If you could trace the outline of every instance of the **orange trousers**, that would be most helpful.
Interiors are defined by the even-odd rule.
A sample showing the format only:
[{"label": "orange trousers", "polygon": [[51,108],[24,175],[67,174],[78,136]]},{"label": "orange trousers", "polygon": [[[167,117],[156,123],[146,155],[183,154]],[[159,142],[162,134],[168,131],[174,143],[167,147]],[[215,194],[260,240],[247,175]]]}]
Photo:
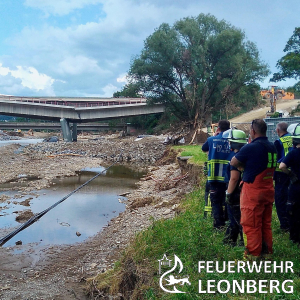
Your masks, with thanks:
[{"label": "orange trousers", "polygon": [[246,248],[245,255],[259,256],[262,254],[269,254],[273,253],[272,244],[272,232],[271,228],[272,212],[272,208],[274,200],[274,195],[273,178],[274,168],[268,169],[256,176],[254,183],[248,183],[244,182],[242,188],[240,204],[241,210],[241,224],[243,228],[245,246]]}]

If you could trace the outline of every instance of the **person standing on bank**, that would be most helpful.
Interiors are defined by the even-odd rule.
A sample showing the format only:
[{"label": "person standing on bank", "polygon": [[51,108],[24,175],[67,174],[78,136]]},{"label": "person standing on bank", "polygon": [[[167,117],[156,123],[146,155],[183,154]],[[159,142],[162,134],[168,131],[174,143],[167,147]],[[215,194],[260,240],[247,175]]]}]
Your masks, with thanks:
[{"label": "person standing on bank", "polygon": [[225,220],[226,216],[225,207],[225,196],[226,186],[228,182],[228,179],[226,175],[226,168],[228,163],[232,157],[234,153],[230,151],[229,143],[228,140],[222,137],[224,131],[230,129],[230,122],[227,120],[220,120],[218,123],[218,129],[219,134],[215,136],[209,137],[202,147],[202,151],[208,152],[208,173],[209,191],[214,221],[214,228],[219,229],[225,226]]},{"label": "person standing on bank", "polygon": [[252,121],[250,129],[250,135],[252,142],[244,146],[231,160],[231,165],[237,168],[244,168],[242,179],[243,181],[240,204],[241,208],[241,224],[243,228],[244,241],[246,249],[244,255],[246,259],[254,260],[263,255],[273,254],[271,222],[272,216],[272,209],[274,198],[273,176],[277,162],[277,153],[274,144],[268,141],[266,134],[267,130],[267,124],[261,119],[256,119]]},{"label": "person standing on bank", "polygon": [[288,127],[288,131],[292,134],[292,141],[294,148],[288,153],[280,164],[279,167],[283,172],[289,176],[290,180],[290,185],[288,191],[288,195],[287,210],[289,215],[290,225],[289,229],[290,231],[290,240],[295,243],[300,244],[300,181],[300,127],[300,123],[296,124],[292,124]]},{"label": "person standing on bank", "polygon": [[[225,235],[223,242],[232,246],[237,246],[235,245],[244,246],[243,238],[243,234],[242,227],[240,223],[241,214],[240,209],[240,195],[241,189],[240,185],[241,181],[241,174],[242,172],[228,163],[227,167],[227,171],[229,175],[229,180],[228,187],[226,193],[226,201],[229,223]],[[247,144],[247,137],[244,131],[233,128],[228,130],[223,133],[223,138],[228,138],[230,145],[230,150],[237,154],[243,146]]]},{"label": "person standing on bank", "polygon": [[288,231],[289,227],[289,223],[288,216],[286,208],[286,204],[288,199],[288,188],[290,181],[288,175],[283,172],[279,169],[279,164],[287,154],[292,148],[292,138],[291,134],[287,131],[288,125],[286,122],[279,122],[276,127],[276,132],[279,137],[274,143],[277,150],[277,156],[278,164],[274,174],[275,188],[275,204],[278,217],[280,223],[280,227],[282,231]]}]

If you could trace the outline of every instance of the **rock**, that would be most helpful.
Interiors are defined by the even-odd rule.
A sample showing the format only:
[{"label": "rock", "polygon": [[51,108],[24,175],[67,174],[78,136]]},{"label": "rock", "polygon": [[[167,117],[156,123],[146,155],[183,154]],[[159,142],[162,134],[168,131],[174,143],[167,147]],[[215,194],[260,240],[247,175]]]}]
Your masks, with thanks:
[{"label": "rock", "polygon": [[81,233],[77,231],[76,234],[77,236],[81,236]]},{"label": "rock", "polygon": [[166,209],[163,213],[163,215],[166,215],[171,213],[171,210],[170,209]]},{"label": "rock", "polygon": [[26,210],[22,212],[16,217],[16,221],[20,223],[24,223],[32,217],[34,216],[33,212],[30,210]]},{"label": "rock", "polygon": [[60,139],[56,136],[52,136],[52,137],[47,138],[42,141],[44,142],[58,142],[59,140]]}]

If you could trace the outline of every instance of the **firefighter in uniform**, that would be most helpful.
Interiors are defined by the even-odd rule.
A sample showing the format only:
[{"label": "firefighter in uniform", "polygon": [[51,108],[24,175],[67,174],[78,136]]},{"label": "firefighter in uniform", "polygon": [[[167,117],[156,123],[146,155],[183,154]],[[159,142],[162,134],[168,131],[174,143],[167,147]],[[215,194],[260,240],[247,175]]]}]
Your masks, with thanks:
[{"label": "firefighter in uniform", "polygon": [[290,225],[289,229],[290,233],[290,240],[295,243],[300,244],[300,188],[300,132],[300,123],[296,124],[292,124],[288,127],[288,131],[292,134],[292,142],[294,148],[288,153],[280,164],[279,168],[290,177],[290,185],[288,189],[288,196],[287,209],[289,216]]},{"label": "firefighter in uniform", "polygon": [[[240,223],[241,214],[240,209],[240,193],[241,189],[240,185],[241,181],[241,174],[242,172],[228,163],[227,168],[228,175],[229,179],[228,187],[226,193],[226,200],[227,208],[229,223],[225,234],[224,243],[234,246],[238,245],[242,246],[244,245],[243,238],[243,234],[242,227]],[[247,137],[244,131],[232,128],[228,130],[223,133],[223,138],[228,138],[230,144],[230,148],[235,154],[239,152],[242,147],[247,144]],[[237,244],[238,237],[239,239]]]},{"label": "firefighter in uniform", "polygon": [[229,143],[227,139],[222,139],[222,133],[230,128],[230,124],[228,120],[220,120],[218,123],[218,128],[219,134],[215,136],[209,137],[202,147],[202,151],[208,152],[208,170],[209,194],[212,207],[212,211],[214,219],[214,228],[219,229],[225,226],[226,213],[225,208],[225,195],[226,187],[228,182],[228,178],[226,175],[226,167],[233,155],[229,147]]},{"label": "firefighter in uniform", "polygon": [[231,165],[237,168],[243,167],[244,170],[242,178],[243,182],[240,204],[241,208],[241,224],[243,228],[244,242],[246,247],[244,255],[246,259],[254,260],[262,255],[269,255],[273,253],[271,222],[272,216],[272,209],[274,198],[273,176],[277,162],[277,154],[276,149],[273,143],[269,142],[266,136],[267,124],[261,119],[256,119],[252,121],[250,129],[250,135],[252,142],[244,146],[231,160]]},{"label": "firefighter in uniform", "polygon": [[274,143],[277,150],[277,156],[278,164],[274,174],[275,188],[275,204],[277,213],[280,223],[280,228],[284,231],[288,231],[289,227],[288,215],[286,209],[286,205],[288,197],[288,188],[290,181],[288,175],[283,172],[279,169],[279,164],[287,154],[292,148],[292,138],[291,133],[287,132],[288,124],[285,122],[279,122],[276,127],[276,132],[279,137]]}]

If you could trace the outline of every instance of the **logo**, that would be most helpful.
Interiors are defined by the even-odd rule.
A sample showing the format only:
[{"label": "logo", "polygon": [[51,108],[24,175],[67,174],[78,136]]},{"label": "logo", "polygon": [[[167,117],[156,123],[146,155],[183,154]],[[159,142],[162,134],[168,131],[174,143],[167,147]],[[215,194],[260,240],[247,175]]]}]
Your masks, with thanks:
[{"label": "logo", "polygon": [[[174,273],[174,272],[178,267],[179,269],[178,274],[180,274],[181,273],[183,269],[183,265],[180,259],[175,255],[174,256],[174,266],[168,271],[161,275],[159,283],[162,290],[168,293],[187,293],[177,289],[176,285],[178,285],[182,286],[185,284],[192,285],[189,281],[189,277],[179,278],[169,273]],[[159,274],[161,274],[161,268],[162,266],[166,266],[171,267],[171,261],[173,261],[167,258],[166,254],[164,254],[163,258],[159,260]],[[173,286],[173,289],[169,289],[164,286],[170,287],[168,286]]]}]

